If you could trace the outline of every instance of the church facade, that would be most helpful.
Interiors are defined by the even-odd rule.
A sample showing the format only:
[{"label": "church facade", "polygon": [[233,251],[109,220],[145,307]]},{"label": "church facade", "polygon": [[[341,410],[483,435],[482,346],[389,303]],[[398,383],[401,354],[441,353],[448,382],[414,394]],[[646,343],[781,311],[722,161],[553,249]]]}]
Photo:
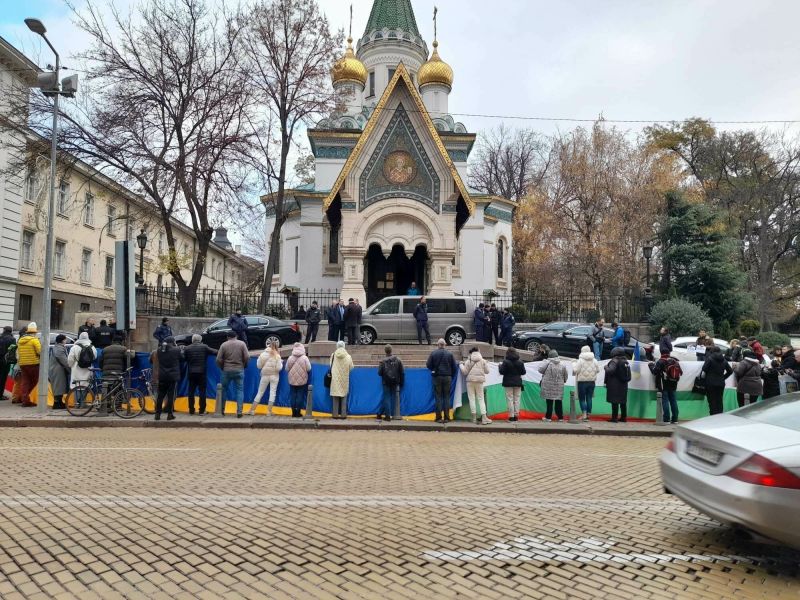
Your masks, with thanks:
[{"label": "church facade", "polygon": [[[455,80],[452,68],[440,58],[436,39],[431,54],[420,34],[410,0],[375,0],[366,29],[355,49],[351,37],[343,56],[336,62],[331,76],[337,97],[337,110],[308,132],[316,167],[314,184],[287,191],[286,204],[290,211],[281,233],[280,261],[272,284],[280,288],[341,290],[340,296],[357,298],[367,306],[387,296],[405,294],[414,282],[423,294],[449,296],[464,292],[510,294],[512,277],[511,251],[514,202],[480,193],[467,187],[467,163],[477,137],[449,115],[449,97]],[[267,240],[275,226],[267,197]]]}]

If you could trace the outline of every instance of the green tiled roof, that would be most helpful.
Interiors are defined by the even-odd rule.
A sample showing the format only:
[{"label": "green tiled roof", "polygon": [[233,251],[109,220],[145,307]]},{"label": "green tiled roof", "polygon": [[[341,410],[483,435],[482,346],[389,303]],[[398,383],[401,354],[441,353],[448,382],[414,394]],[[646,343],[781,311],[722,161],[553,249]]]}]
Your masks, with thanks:
[{"label": "green tiled roof", "polygon": [[386,28],[393,30],[398,29],[412,34],[421,38],[417,25],[413,9],[410,0],[374,0],[368,23],[365,32],[365,36],[374,31]]}]

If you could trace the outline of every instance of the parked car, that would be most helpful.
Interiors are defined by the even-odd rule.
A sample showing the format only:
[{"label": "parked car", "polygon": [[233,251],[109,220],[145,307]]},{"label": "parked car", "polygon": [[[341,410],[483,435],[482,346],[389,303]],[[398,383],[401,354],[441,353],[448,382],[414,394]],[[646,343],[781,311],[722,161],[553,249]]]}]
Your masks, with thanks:
[{"label": "parked car", "polygon": [[[60,330],[50,330],[50,338],[49,345],[52,347],[55,343],[56,337],[61,334],[65,335],[67,339],[66,346],[71,347],[78,338],[78,335],[74,333]],[[18,333],[13,333],[15,340],[18,340],[19,336]],[[38,335],[41,336],[41,333]]]},{"label": "parked car", "polygon": [[780,396],[726,413],[679,425],[659,460],[664,488],[694,508],[718,521],[800,548],[800,425],[800,392]]},{"label": "parked car", "polygon": [[557,332],[559,333],[568,329],[582,325],[583,323],[562,321],[548,323],[537,328],[532,331],[539,332]]},{"label": "parked car", "polygon": [[[413,314],[414,310],[420,301],[420,297],[408,296],[392,296],[381,300],[366,309],[363,315],[363,322],[360,329],[362,344],[373,344],[379,341],[417,341],[416,321]],[[427,297],[429,327],[432,339],[444,338],[449,345],[457,346],[464,344],[467,339],[476,337],[473,319],[475,307],[474,299],[466,297]]]},{"label": "parked car", "polygon": [[[681,361],[697,361],[697,356],[695,350],[697,338],[688,336],[686,337],[679,337],[673,340],[673,351],[670,355]],[[724,353],[730,348],[729,343],[721,339],[714,339],[714,344],[720,348]],[[658,342],[653,343],[653,351],[656,358],[660,357],[660,352]]]},{"label": "parked car", "polygon": [[[579,325],[562,331],[534,331],[515,334],[512,338],[512,345],[519,349],[536,352],[543,343],[551,349],[557,350],[562,357],[577,358],[582,347],[589,344],[588,337],[593,329],[593,325]],[[606,338],[601,357],[603,359],[609,359],[611,351],[611,339],[613,335],[613,329],[604,328]],[[638,342],[635,338],[631,338],[629,343],[625,348],[629,357],[633,356],[634,348]]]},{"label": "parked car", "polygon": [[[290,345],[300,341],[301,335],[298,328],[291,324],[268,316],[254,315],[247,315],[248,327],[247,331],[248,347],[252,350],[260,350],[266,348],[271,342],[277,342],[279,346]],[[204,343],[213,348],[218,349],[227,339],[227,334],[230,330],[227,318],[214,323],[201,333]],[[174,336],[178,346],[183,346],[191,344],[192,334]]]}]

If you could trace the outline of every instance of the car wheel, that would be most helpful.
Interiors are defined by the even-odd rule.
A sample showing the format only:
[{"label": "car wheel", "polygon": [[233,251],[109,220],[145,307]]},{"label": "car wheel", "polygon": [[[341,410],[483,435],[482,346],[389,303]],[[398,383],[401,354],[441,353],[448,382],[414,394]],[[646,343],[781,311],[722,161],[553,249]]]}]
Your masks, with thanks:
[{"label": "car wheel", "polygon": [[269,347],[272,343],[276,343],[278,348],[280,348],[282,344],[282,341],[280,337],[276,335],[271,335],[266,338],[265,343],[265,347]]},{"label": "car wheel", "polygon": [[537,340],[532,340],[526,343],[526,349],[528,352],[535,353],[539,352],[539,351],[541,347],[541,343]]},{"label": "car wheel", "polygon": [[464,344],[466,337],[465,331],[455,328],[447,331],[445,338],[448,345],[453,346],[460,346]]},{"label": "car wheel", "polygon": [[360,332],[360,341],[362,345],[373,345],[377,338],[377,334],[373,329],[369,328],[362,328]]}]

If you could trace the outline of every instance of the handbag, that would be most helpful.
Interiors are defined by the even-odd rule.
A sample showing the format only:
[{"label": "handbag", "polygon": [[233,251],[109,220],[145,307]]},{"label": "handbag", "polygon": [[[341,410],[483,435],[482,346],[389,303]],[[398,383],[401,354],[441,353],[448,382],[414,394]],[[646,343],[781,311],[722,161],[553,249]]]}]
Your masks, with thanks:
[{"label": "handbag", "polygon": [[695,378],[692,390],[692,394],[702,395],[706,395],[706,386],[704,378],[705,377],[699,376]]},{"label": "handbag", "polygon": [[323,380],[324,387],[330,389],[332,384],[332,369],[333,355],[331,358],[329,370],[326,373],[324,377],[324,382]]}]

